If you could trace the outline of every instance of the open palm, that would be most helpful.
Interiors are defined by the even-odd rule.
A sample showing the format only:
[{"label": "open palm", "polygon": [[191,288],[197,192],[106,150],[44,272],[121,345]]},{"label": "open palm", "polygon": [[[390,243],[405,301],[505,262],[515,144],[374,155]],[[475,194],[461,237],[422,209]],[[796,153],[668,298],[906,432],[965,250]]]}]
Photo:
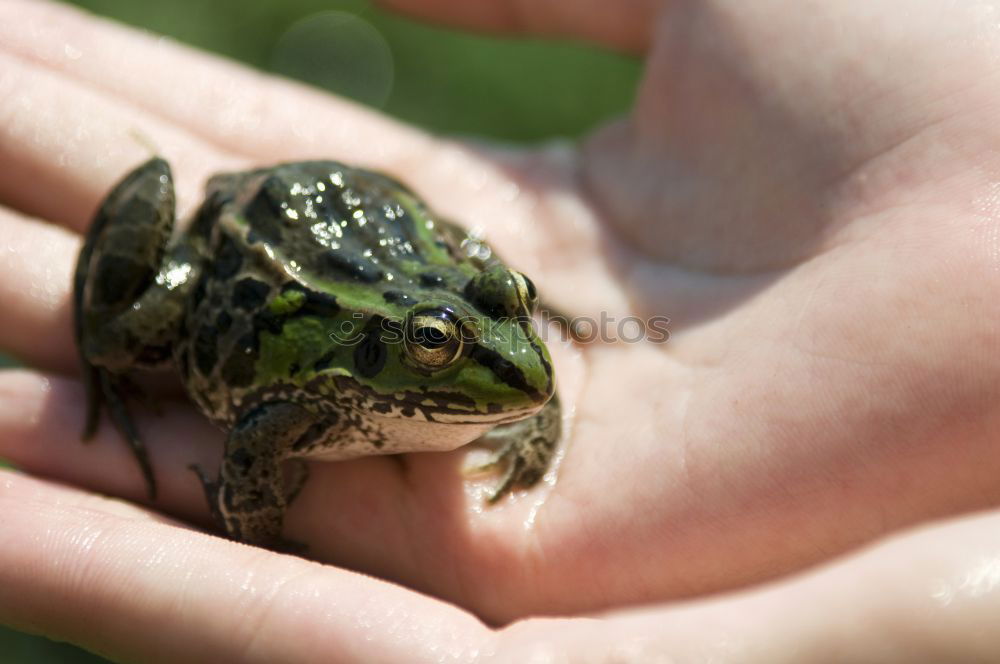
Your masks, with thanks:
[{"label": "open palm", "polygon": [[[0,225],[4,230],[1,347],[42,370],[0,373],[0,453],[30,472],[142,502],[143,483],[123,442],[107,423],[90,447],[78,443],[84,412],[69,324],[69,277],[82,232],[103,193],[126,171],[148,156],[148,140],[173,164],[181,212],[193,210],[206,177],[215,172],[303,158],[331,158],[389,172],[408,183],[442,214],[480,228],[508,263],[532,276],[549,301],[568,314],[607,322],[609,334],[635,332],[620,321],[670,317],[670,341],[599,339],[587,344],[550,341],[569,428],[555,480],[486,509],[482,500],[492,480],[470,481],[461,475],[469,450],[313,465],[311,479],[287,516],[286,537],[308,543],[310,557],[403,583],[498,623],[536,613],[572,613],[703,594],[789,573],[908,524],[993,505],[1000,495],[1000,447],[993,444],[1000,414],[997,283],[1000,278],[1000,234],[996,229],[999,132],[991,121],[1000,103],[993,67],[1000,39],[984,5],[924,2],[901,17],[888,3],[674,2],[631,1],[618,12],[561,15],[555,2],[522,16],[498,0],[466,15],[426,2],[395,0],[401,8],[471,25],[578,35],[649,56],[634,112],[576,145],[515,152],[429,137],[348,103],[43,3],[9,2],[0,7]],[[217,592],[186,586],[184,605],[213,625],[226,612],[215,605],[250,577],[274,591],[267,605],[277,643],[293,618],[340,595],[377,597],[357,608],[344,600],[321,626],[335,642],[346,615],[400,605],[417,614],[428,601],[399,588],[198,534],[148,512],[8,473],[0,477],[10,555],[54,573],[22,543],[41,527],[64,557],[92,535],[118,577],[137,583],[123,549],[146,561],[163,555]],[[155,510],[207,527],[204,497],[188,464],[218,465],[223,436],[182,400],[166,399],[163,415],[138,412],[162,491]],[[428,640],[479,629],[471,616],[434,602]],[[113,631],[102,637],[120,657],[143,656],[181,643],[143,643]],[[81,603],[113,613],[136,607],[92,588]],[[91,638],[39,607],[33,621],[69,638]],[[159,630],[151,611],[136,618],[139,633]]]}]

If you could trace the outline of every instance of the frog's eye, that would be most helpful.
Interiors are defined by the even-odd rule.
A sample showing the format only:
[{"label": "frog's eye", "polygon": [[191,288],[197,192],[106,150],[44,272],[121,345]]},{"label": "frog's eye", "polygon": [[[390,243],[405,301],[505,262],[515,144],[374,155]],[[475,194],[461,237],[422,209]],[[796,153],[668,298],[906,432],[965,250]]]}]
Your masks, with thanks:
[{"label": "frog's eye", "polygon": [[510,271],[513,278],[520,302],[524,305],[529,314],[534,313],[538,303],[538,298],[536,289],[534,284],[527,276],[515,271]]},{"label": "frog's eye", "polygon": [[450,312],[438,309],[417,312],[410,318],[405,339],[405,350],[410,359],[418,365],[431,370],[439,370],[451,364],[461,356],[464,346],[463,331]]}]

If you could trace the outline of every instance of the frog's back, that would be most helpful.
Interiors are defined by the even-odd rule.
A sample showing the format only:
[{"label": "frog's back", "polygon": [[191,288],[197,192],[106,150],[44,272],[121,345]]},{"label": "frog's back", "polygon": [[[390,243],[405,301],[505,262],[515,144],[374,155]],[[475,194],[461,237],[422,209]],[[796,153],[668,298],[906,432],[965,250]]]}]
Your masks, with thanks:
[{"label": "frog's back", "polygon": [[[357,329],[376,319],[400,318],[423,298],[451,292],[459,300],[463,288],[482,266],[464,257],[453,233],[445,230],[406,187],[386,176],[328,161],[310,161],[214,177],[208,185],[206,202],[189,232],[205,256],[205,267],[188,305],[185,338],[175,356],[190,393],[210,417],[227,427],[251,403],[277,391],[296,391],[308,373],[279,377],[269,369],[268,352],[294,353],[294,360],[280,359],[280,365],[302,370],[322,360],[331,335],[346,325]],[[268,340],[285,335],[279,350]]]},{"label": "frog's back", "polygon": [[314,161],[289,164],[215,179],[208,187],[230,190],[231,202],[221,230],[249,250],[267,245],[275,255],[267,259],[283,267],[289,275],[306,283],[310,280],[358,286],[367,291],[413,293],[422,289],[435,290],[444,287],[458,292],[480,267],[464,257],[446,223],[436,220],[408,188],[385,175],[351,167],[332,161]]}]

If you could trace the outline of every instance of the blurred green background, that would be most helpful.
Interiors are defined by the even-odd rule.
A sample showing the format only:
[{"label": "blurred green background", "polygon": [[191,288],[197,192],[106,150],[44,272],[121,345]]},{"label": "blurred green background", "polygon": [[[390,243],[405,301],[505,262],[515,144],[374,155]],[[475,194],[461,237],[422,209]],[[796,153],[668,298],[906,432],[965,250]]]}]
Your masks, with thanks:
[{"label": "blurred green background", "polygon": [[[123,0],[76,0],[70,4],[245,62],[253,67],[293,77],[380,109],[389,114],[437,133],[470,135],[518,143],[529,143],[558,137],[571,139],[629,108],[640,73],[638,61],[577,44],[526,39],[501,39],[465,34],[410,21],[379,10],[363,0],[216,0],[159,0],[153,4]],[[0,664],[105,662],[100,658],[74,648],[0,627]],[[0,368],[13,362],[0,355]]]}]

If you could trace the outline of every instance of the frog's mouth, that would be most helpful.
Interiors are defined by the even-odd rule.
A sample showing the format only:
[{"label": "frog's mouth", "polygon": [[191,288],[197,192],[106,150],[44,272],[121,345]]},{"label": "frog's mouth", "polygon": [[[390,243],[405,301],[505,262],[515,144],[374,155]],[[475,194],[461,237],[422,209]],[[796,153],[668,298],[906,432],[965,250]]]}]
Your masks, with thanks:
[{"label": "frog's mouth", "polygon": [[543,404],[535,404],[514,410],[502,408],[499,404],[486,404],[485,409],[470,398],[450,392],[435,392],[429,391],[421,394],[398,395],[373,394],[369,409],[372,414],[382,417],[396,419],[415,419],[444,424],[467,425],[497,425],[517,421],[529,416],[540,410]]},{"label": "frog's mouth", "polygon": [[[419,392],[402,393],[398,392],[383,393],[363,384],[349,376],[327,377],[316,379],[321,381],[336,380],[335,393],[340,395],[336,400],[336,407],[346,407],[370,417],[382,419],[426,421],[444,424],[493,426],[519,420],[536,413],[544,404],[544,400],[516,409],[505,408],[500,403],[483,403],[459,392],[426,389]],[[320,393],[318,384],[315,389],[307,388],[307,392]]]}]

